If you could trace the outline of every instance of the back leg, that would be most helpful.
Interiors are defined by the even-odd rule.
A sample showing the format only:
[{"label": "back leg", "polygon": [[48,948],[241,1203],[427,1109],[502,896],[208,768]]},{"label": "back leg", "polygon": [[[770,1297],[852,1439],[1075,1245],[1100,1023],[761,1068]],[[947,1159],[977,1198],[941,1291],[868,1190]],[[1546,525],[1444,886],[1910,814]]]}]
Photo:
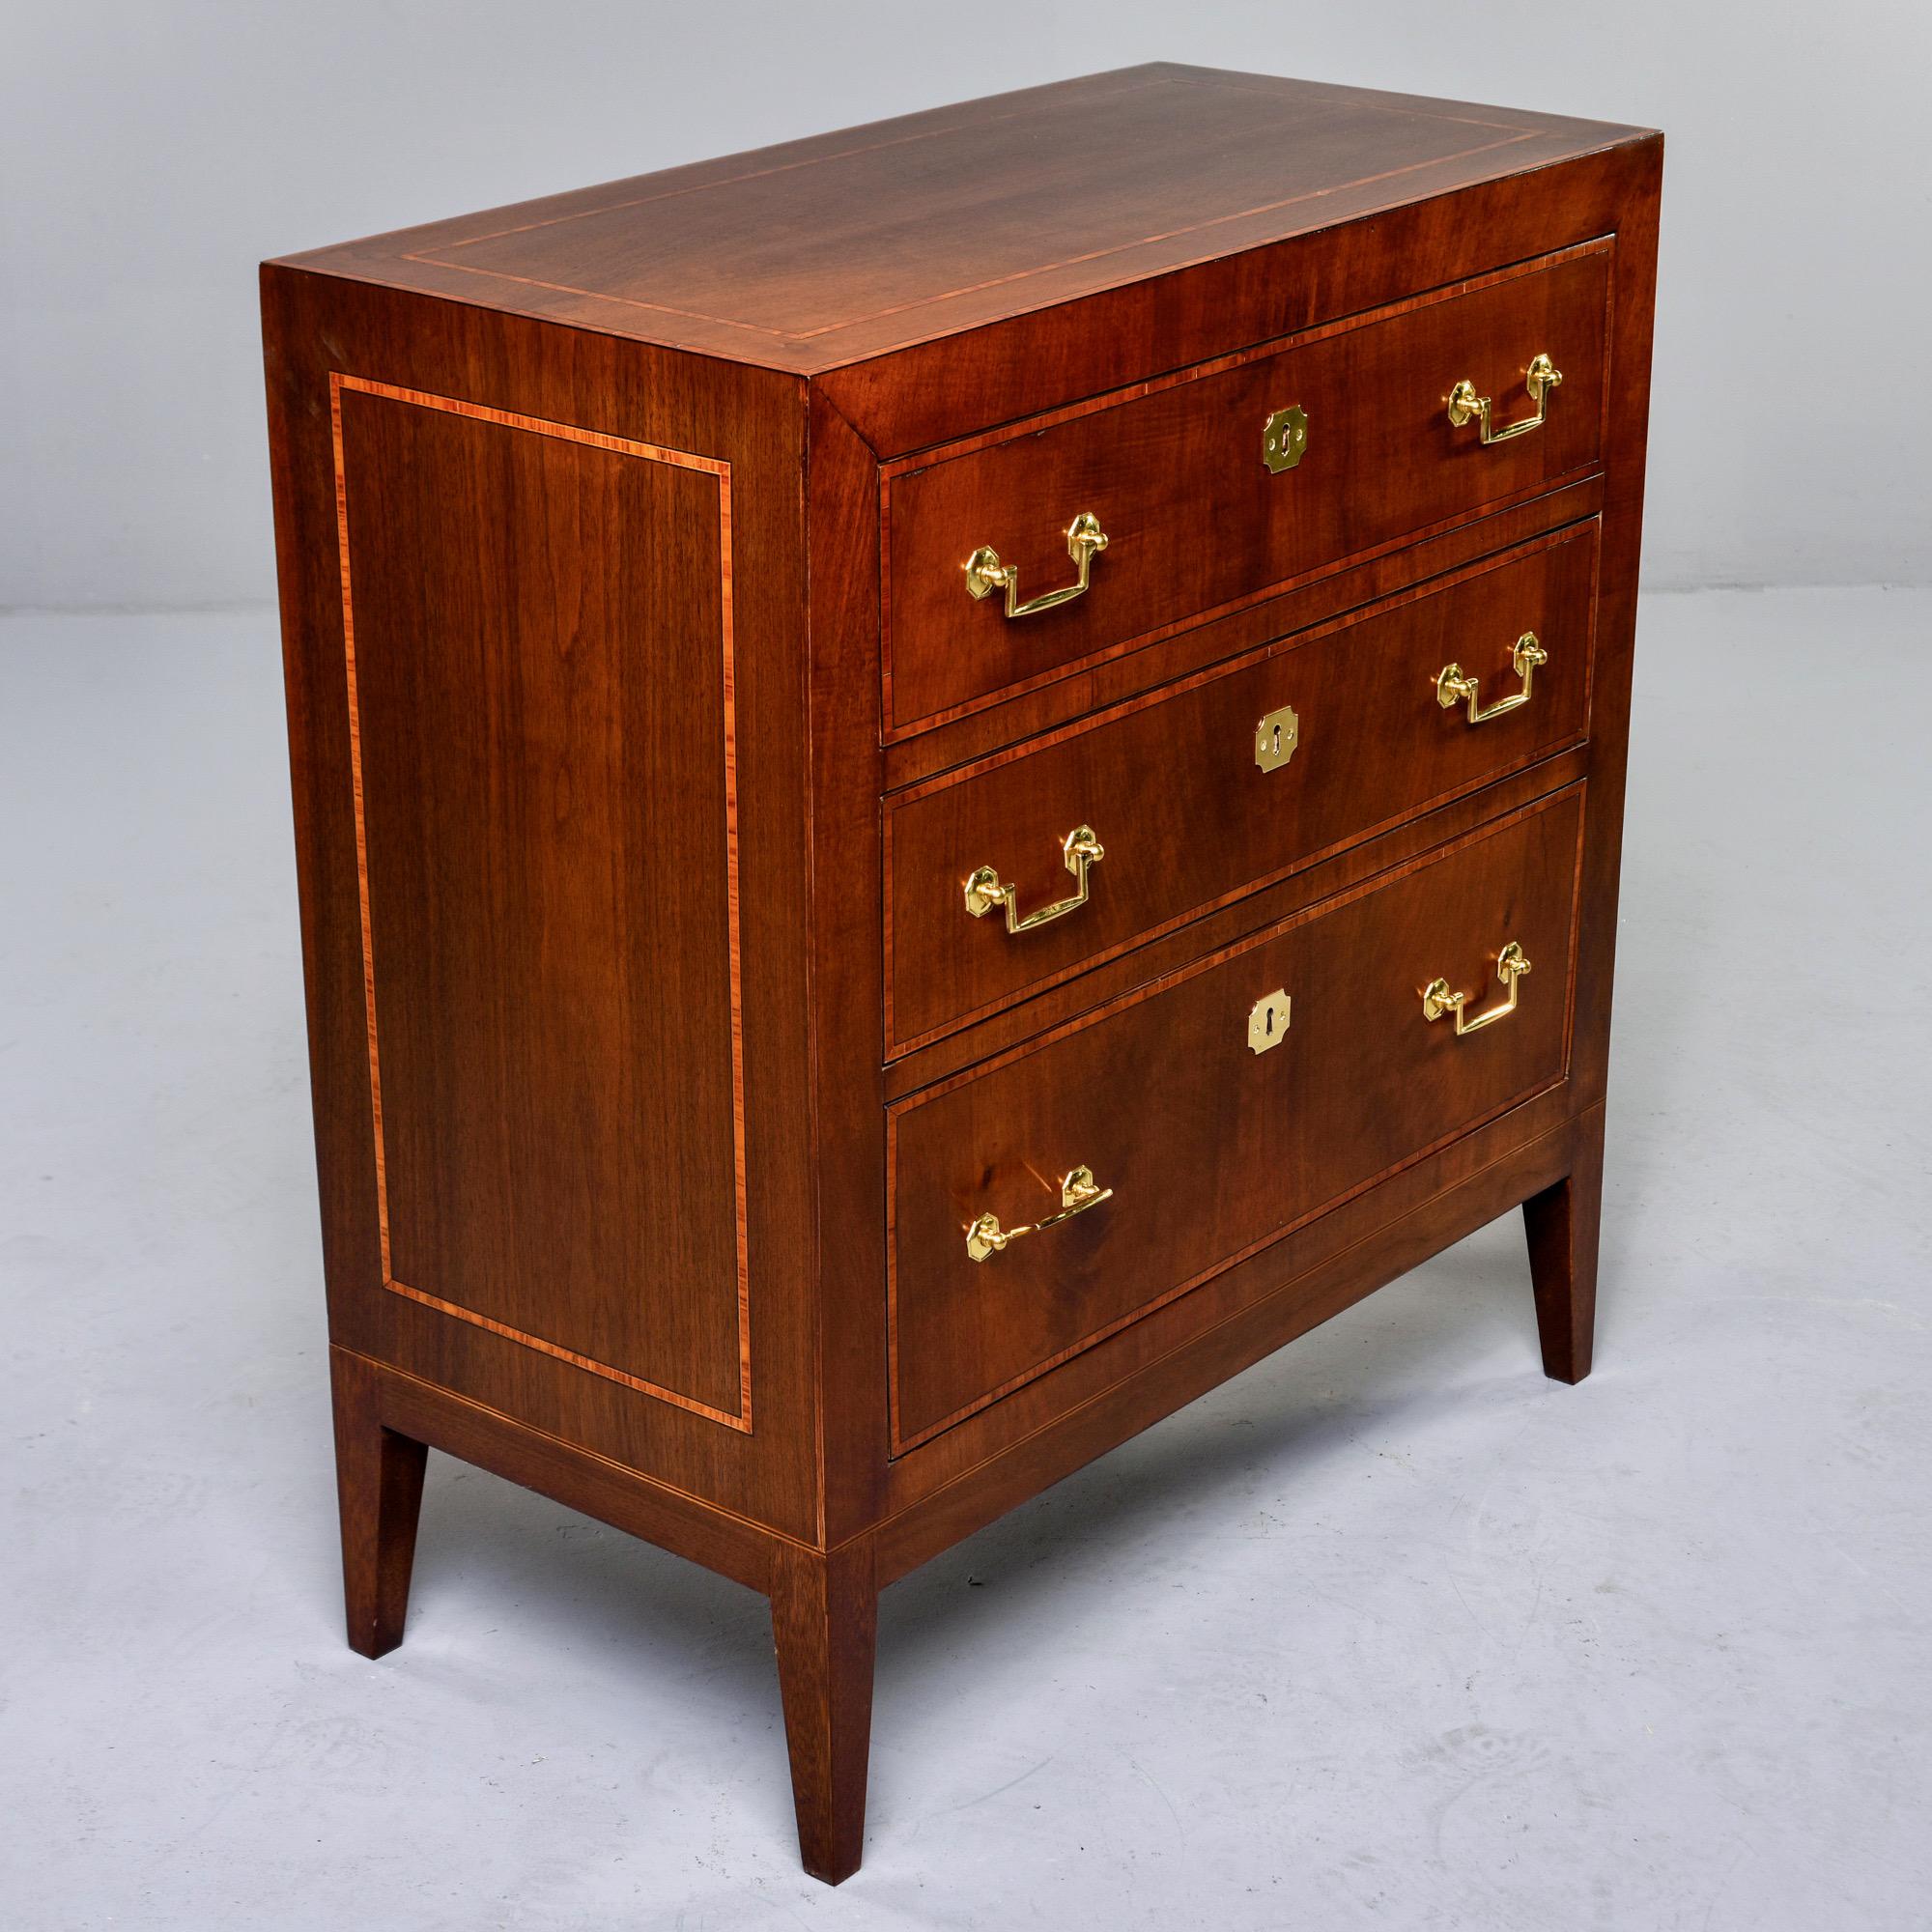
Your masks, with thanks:
[{"label": "back leg", "polygon": [[397,1646],[404,1634],[427,1453],[426,1445],[386,1429],[378,1418],[378,1370],[358,1354],[331,1349],[331,1376],[348,1642],[359,1654],[375,1660]]}]

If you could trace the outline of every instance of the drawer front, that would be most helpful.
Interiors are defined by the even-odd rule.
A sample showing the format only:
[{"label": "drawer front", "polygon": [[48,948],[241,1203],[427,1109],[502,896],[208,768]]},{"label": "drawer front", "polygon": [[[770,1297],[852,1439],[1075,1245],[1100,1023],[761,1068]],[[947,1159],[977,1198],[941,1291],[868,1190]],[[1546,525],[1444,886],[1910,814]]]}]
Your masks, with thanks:
[{"label": "drawer front", "polygon": [[[898,730],[1050,677],[1318,570],[1591,468],[1598,461],[1603,412],[1609,251],[1606,242],[1416,307],[1346,326],[1298,347],[1200,370],[895,475],[887,482],[888,722]],[[1548,355],[1563,381],[1545,394],[1542,425],[1485,443],[1480,417],[1452,425],[1447,403],[1461,380],[1492,400],[1492,429],[1502,432],[1534,413],[1525,374],[1537,355]],[[1306,413],[1306,444],[1294,466],[1271,472],[1264,457],[1269,418],[1293,406]],[[982,548],[1016,574],[1010,590],[961,568]],[[1006,610],[1076,585],[1084,568],[1088,589],[1047,608],[1009,617]],[[1097,554],[1068,541],[1076,518],[1091,517],[1108,541]]]},{"label": "drawer front", "polygon": [[[888,806],[890,1049],[895,1051],[1084,967],[1370,832],[1575,743],[1585,731],[1597,547],[1594,523],[1560,541],[1312,639],[1276,645],[1183,685],[902,795]],[[1077,828],[1090,827],[1104,857],[1084,862],[1066,843]],[[1475,720],[1462,687],[1441,678],[1454,666],[1475,681]],[[983,867],[1007,892],[989,904]]]},{"label": "drawer front", "polygon": [[[1573,789],[1385,883],[1308,914],[1044,1042],[913,1097],[889,1117],[890,1326],[894,1447],[903,1451],[1238,1260],[1350,1192],[1562,1078],[1566,1065],[1583,797]],[[1425,993],[1439,976],[1465,1006],[1427,1018]],[[1513,1011],[1498,968],[1510,941],[1534,970],[1510,980]],[[1077,1169],[1112,1195],[1088,1205]]]}]

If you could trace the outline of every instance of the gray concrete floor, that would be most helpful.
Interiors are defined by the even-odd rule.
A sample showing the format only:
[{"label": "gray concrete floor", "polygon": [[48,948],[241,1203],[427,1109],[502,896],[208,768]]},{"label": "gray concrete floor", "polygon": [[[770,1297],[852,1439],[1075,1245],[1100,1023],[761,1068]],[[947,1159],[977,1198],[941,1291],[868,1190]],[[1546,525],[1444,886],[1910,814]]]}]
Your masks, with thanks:
[{"label": "gray concrete floor", "polygon": [[1673,1928],[1811,1932],[1929,1924],[1928,1440],[1928,778],[1932,595],[1870,591],[1653,599],[1642,630],[1596,1377],[1573,1391],[1540,1378],[1520,1230],[1499,1223],[897,1585],[884,1599],[867,1864],[836,1894],[798,1871],[766,1618],[760,1599],[477,1472],[433,1458],[410,1640],[380,1665],[352,1657],[340,1636],[318,1255],[276,660],[269,615],[22,619],[0,626],[0,1300],[7,1349],[0,1437],[0,1926],[398,1931],[681,1926]]}]

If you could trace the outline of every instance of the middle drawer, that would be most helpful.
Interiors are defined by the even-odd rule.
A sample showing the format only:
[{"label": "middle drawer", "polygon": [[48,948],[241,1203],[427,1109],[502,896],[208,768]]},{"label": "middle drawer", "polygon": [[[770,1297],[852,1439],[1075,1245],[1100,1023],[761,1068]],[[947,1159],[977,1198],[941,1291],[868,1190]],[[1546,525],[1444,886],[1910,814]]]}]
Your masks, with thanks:
[{"label": "middle drawer", "polygon": [[895,1054],[1111,956],[1361,838],[1569,746],[1586,731],[1598,542],[1595,522],[1396,606],[1292,639],[898,794],[886,807],[887,1053]]}]

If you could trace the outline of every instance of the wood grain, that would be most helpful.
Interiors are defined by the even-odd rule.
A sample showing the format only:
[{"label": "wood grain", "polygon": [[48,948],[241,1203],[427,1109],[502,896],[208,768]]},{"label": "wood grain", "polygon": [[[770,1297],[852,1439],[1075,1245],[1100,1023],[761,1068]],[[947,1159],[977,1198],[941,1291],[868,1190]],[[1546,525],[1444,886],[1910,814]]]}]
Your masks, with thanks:
[{"label": "wood grain", "polygon": [[[424,1449],[435,1445],[769,1594],[805,1862],[835,1882],[861,1858],[876,1594],[892,1578],[1496,1214],[1523,1207],[1545,1369],[1573,1379],[1590,1364],[1662,144],[1639,129],[1163,64],[1009,95],[290,258],[262,274],[270,443],[350,1637],[371,1655],[401,1637]],[[1013,940],[952,904],[962,871],[983,862],[1044,896],[1065,830],[1106,816],[1085,918]],[[1086,598],[1020,624],[964,597],[958,564],[981,541],[1018,562],[1026,593],[1060,581],[1067,519],[1094,508],[1114,537]],[[1448,384],[1466,374],[1511,418],[1535,350],[1565,369],[1544,428],[1490,449],[1443,416]],[[1078,1160],[1118,1192],[1096,1210],[975,1265],[962,1236],[974,1211],[1029,1218]],[[1551,649],[1531,707],[1473,730],[1431,688],[1451,657],[1495,691],[1521,628]],[[1484,1000],[1505,936],[1533,957],[1518,1012],[1467,1038],[1421,1019],[1421,983],[1439,972]],[[1301,712],[1303,742],[1285,772],[1254,773],[1250,716],[1283,701]],[[1279,477],[1259,463],[1262,418],[1293,400],[1311,412],[1310,454]],[[1248,1055],[1246,1008],[1277,984],[1294,1000],[1287,1042]]]},{"label": "wood grain", "polygon": [[[1098,1348],[1054,1372],[1062,1378],[1087,1373],[1080,1397],[1042,1402],[1034,1427],[1005,1432],[990,1452],[975,1441],[971,1421],[896,1463],[894,1505],[873,1531],[880,1585],[893,1581],[1015,1506],[1516,1207],[1525,1189],[1553,1184],[1571,1161],[1573,1132],[1567,1111],[1533,1101],[1485,1131],[1467,1137],[1379,1189],[1252,1257],[1201,1293],[1226,1292],[1209,1316],[1179,1321],[1171,1308],[1122,1332],[1119,1343],[1135,1349],[1135,1373],[1106,1374]],[[977,1418],[983,1423],[1014,1405],[1010,1402]]]},{"label": "wood grain", "polygon": [[[731,640],[729,466],[717,460],[339,374],[329,388],[378,1200],[386,1287],[737,1430],[752,1428]],[[691,1000],[610,970],[626,956],[660,977],[672,953],[639,954],[607,920],[626,913],[638,932],[716,924],[725,964],[727,1081],[707,1122],[698,1067],[682,1050],[708,1037]],[[644,540],[697,546],[714,527],[713,598],[668,583],[675,605],[639,594],[665,582],[656,570],[621,585],[579,576],[575,546],[641,558]],[[677,1284],[722,1271],[690,1216],[717,1198],[706,1170],[730,1169],[731,1333]],[[408,939],[389,949],[381,975],[372,898],[364,685],[372,686],[377,830],[399,820],[378,867]],[[632,625],[666,642],[678,633],[674,611],[688,616],[681,653],[639,692],[617,656]],[[560,1141],[572,1149],[577,1199],[551,1202],[531,1168]],[[722,776],[717,824],[681,825],[671,804],[702,795],[706,758]],[[410,1103],[384,1126],[380,1009],[390,1010],[391,1088]],[[696,497],[639,484],[638,462],[696,475]],[[599,1091],[593,1070],[635,1066],[637,1085]],[[649,1144],[670,1151],[662,1177],[636,1156]],[[668,1363],[706,1394],[639,1369]],[[467,1040],[460,1059],[440,1043],[452,1025]],[[535,938],[520,982],[506,961]],[[631,819],[605,814],[620,799],[638,810]],[[679,1144],[687,1126],[709,1147]]]},{"label": "wood grain", "polygon": [[724,357],[809,373],[959,333],[1124,284],[1147,282],[1289,236],[1362,219],[1484,181],[1516,179],[1628,138],[1634,130],[1604,124],[1159,62],[991,98],[291,257],[292,263]]},{"label": "wood grain", "polygon": [[878,1046],[884,995],[880,940],[883,895],[879,813],[883,770],[877,705],[878,567],[877,475],[871,453],[822,396],[813,394],[810,421],[809,531],[812,555],[837,561],[811,573],[809,724],[811,759],[810,852],[807,882],[814,999],[810,1122],[818,1239],[812,1256],[819,1380],[812,1445],[820,1474],[820,1539],[828,1548],[848,1540],[879,1515],[888,1461],[884,1322],[886,1238],[884,1210],[885,1079]]},{"label": "wood grain", "polygon": [[[798,1122],[807,1116],[808,1009],[805,961],[796,944],[806,835],[806,750],[797,724],[806,653],[802,391],[789,377],[682,360],[635,343],[561,332],[533,321],[271,266],[263,277],[284,639],[326,1279],[334,1342],[614,1463],[649,1470],[659,1486],[808,1541],[817,1536],[817,1471],[794,1450],[812,1414],[811,1197]],[[729,464],[733,549],[768,566],[735,573],[731,586],[743,1028],[746,1245],[756,1315],[749,1332],[756,1427],[740,1431],[385,1288],[379,1221],[329,388],[334,373]],[[702,1065],[721,1084],[728,1067],[724,943],[716,921],[674,934],[672,970],[707,977],[702,1010],[717,1031]],[[682,1287],[724,1316],[718,1391],[681,1384],[729,1414],[738,1406],[735,1267],[727,1217],[720,1269]],[[712,503],[699,565],[717,584],[716,483],[707,475],[504,429],[513,448],[579,449],[618,473],[646,472]],[[722,737],[714,735],[688,810],[713,827],[712,887],[722,874]],[[486,425],[359,395],[347,406],[430,418],[480,436]],[[729,1132],[702,1213],[730,1216]],[[541,627],[565,609],[526,572]],[[539,1191],[564,1201],[582,1184],[560,1165]],[[380,865],[372,877],[379,970],[384,926]],[[715,628],[702,675],[710,690],[721,671]],[[635,815],[635,802],[620,798],[593,809]],[[384,1059],[385,1101],[396,1074]],[[390,920],[391,944],[411,929]],[[468,501],[460,469],[451,496]]]},{"label": "wood grain", "polygon": [[[1595,589],[1595,527],[1585,525],[1554,543],[1223,665],[894,796],[885,813],[889,1056],[1090,967],[1361,838],[1552,753],[1584,733]],[[1088,903],[1056,922],[1014,935],[999,913],[975,920],[964,903],[962,883],[983,863],[1017,887],[1023,911],[1062,899],[1072,888],[1062,858],[1065,838],[1081,823],[1096,829],[1107,856],[1090,868]],[[1437,703],[1436,677],[1451,661],[1479,677],[1485,704],[1518,688],[1510,657],[1520,636],[1533,630],[1550,655],[1534,676],[1529,704],[1477,726]],[[1287,764],[1264,772],[1255,761],[1257,721],[1285,707],[1295,712],[1300,741]]]},{"label": "wood grain", "polygon": [[376,1412],[384,1428],[407,1440],[420,1442],[645,1540],[758,1591],[769,1590],[772,1554],[780,1546],[808,1547],[764,1524],[704,1500],[577,1443],[524,1423],[430,1381],[333,1347],[330,1361],[336,1373],[371,1377]]},{"label": "wood grain", "polygon": [[802,1861],[810,1874],[838,1885],[859,1867],[862,1859],[876,1639],[877,1586],[869,1537],[859,1536],[826,1557],[784,1547],[774,1552],[771,1586],[773,1630],[788,1746]]},{"label": "wood grain", "polygon": [[[1602,434],[1609,247],[1602,242],[1327,329],[1294,345],[1237,355],[920,457],[885,469],[881,514],[887,527],[886,716],[901,731],[1156,639],[1180,622],[1238,606],[1315,570],[1545,490],[1594,466]],[[982,544],[1019,570],[1023,596],[1070,581],[1065,531],[1081,512],[1095,515],[1111,541],[1092,565],[1091,589],[1077,599],[1032,617],[1007,618],[998,597],[971,598],[960,566]],[[1547,349],[1564,374],[1540,431],[1488,446],[1447,418],[1449,390],[1465,375],[1494,396],[1499,421],[1524,412],[1523,372]],[[1263,462],[1263,429],[1273,412],[1293,403],[1308,413],[1308,449],[1294,469],[1271,475]]]},{"label": "wood grain", "polygon": [[1352,221],[1298,233],[1166,275],[1123,283],[1044,310],[1019,312],[970,333],[916,344],[813,374],[812,381],[882,458],[899,459],[1134,386],[1157,372],[1182,370],[1259,344],[1271,344],[1493,273],[1503,265],[1525,262],[1621,235],[1655,185],[1662,155],[1661,136],[1633,133],[1595,152],[1515,178],[1474,183],[1460,193],[1401,203]]},{"label": "wood grain", "polygon": [[426,1443],[385,1426],[380,1406],[379,1370],[361,1358],[332,1350],[330,1364],[347,1634],[352,1650],[375,1660],[400,1645],[404,1635],[427,1457]]},{"label": "wood grain", "polygon": [[[1573,792],[1389,880],[1192,967],[1024,1050],[990,1061],[893,1109],[889,1132],[891,1354],[895,1453],[901,1453],[1170,1300],[1350,1194],[1562,1078],[1566,1061],[1581,799]],[[1508,1020],[1460,1039],[1449,1021],[1425,1022],[1420,994],[1438,973],[1471,995],[1471,1012],[1498,997],[1491,973],[1504,943],[1520,941],[1535,969]],[[1056,1211],[1061,1176],[1085,1165],[1116,1198],[976,1264],[965,1252],[965,1230],[987,1209],[1009,1228]],[[1250,1008],[1280,988],[1293,1004],[1280,1045],[1256,1054],[1246,1034]]]},{"label": "wood grain", "polygon": [[1592,1365],[1603,1180],[1604,1111],[1601,1103],[1578,1115],[1570,1172],[1556,1184],[1528,1198],[1523,1206],[1542,1356],[1547,1376],[1569,1384],[1582,1380]]},{"label": "wood grain", "polygon": [[1426,593],[1437,581],[1479,561],[1595,517],[1602,507],[1603,478],[1593,474],[1533,497],[1521,504],[1380,550],[1370,557],[1322,568],[1234,611],[1180,627],[1171,636],[1106,658],[1083,669],[1006,692],[991,703],[961,709],[913,733],[885,731],[885,787],[895,792],[1025,739],[1264,645],[1273,644],[1370,606]]}]

